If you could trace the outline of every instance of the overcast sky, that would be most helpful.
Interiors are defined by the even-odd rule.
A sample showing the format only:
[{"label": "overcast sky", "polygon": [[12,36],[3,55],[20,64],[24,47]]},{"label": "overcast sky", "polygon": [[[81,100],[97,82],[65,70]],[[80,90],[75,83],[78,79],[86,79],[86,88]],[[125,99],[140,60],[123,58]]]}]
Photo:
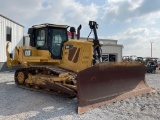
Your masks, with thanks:
[{"label": "overcast sky", "polygon": [[160,0],[0,0],[0,14],[1,14],[25,26],[24,34],[26,36],[28,28],[34,25],[43,23],[62,24],[77,27],[81,24],[82,26],[81,32],[81,36],[87,37],[90,31],[88,24],[88,20],[95,20],[99,25],[98,34],[99,38],[113,39],[118,40],[118,44],[122,44],[124,46],[123,51],[123,56],[130,55],[135,55],[144,57],[151,56],[151,45],[150,41],[152,41],[153,50],[152,57],[160,57]]}]

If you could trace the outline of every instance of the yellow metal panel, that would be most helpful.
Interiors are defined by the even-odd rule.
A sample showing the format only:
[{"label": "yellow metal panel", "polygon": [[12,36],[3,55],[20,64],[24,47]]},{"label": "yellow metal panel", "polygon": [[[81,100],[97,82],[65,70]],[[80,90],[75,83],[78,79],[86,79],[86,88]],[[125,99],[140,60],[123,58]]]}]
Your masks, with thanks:
[{"label": "yellow metal panel", "polygon": [[[73,40],[71,40],[67,42],[64,45],[63,51],[62,64],[60,66],[67,69],[72,70],[76,72],[80,71],[89,67],[92,65],[92,47],[93,49],[92,45],[94,45],[90,42],[86,41]],[[75,53],[74,53],[73,57],[71,61],[68,59],[69,53],[73,48],[74,47],[76,47],[77,48]],[[75,61],[73,61],[76,56],[77,53],[78,55],[77,50],[80,49],[80,52],[78,57],[78,61],[75,63],[73,62]],[[67,49],[64,47],[68,45],[73,46],[73,47],[69,49]]]},{"label": "yellow metal panel", "polygon": [[[87,68],[91,66],[92,64],[92,55],[93,43],[88,41],[72,40],[70,40],[64,43],[64,47],[62,49],[63,54],[62,55],[62,60],[54,60],[51,56],[50,52],[47,50],[37,50],[35,47],[27,46],[16,47],[16,55],[14,60],[8,60],[9,62],[7,63],[11,63],[10,66],[14,66],[20,64],[23,66],[36,65],[40,64],[41,65],[43,64],[60,66],[60,67],[71,70],[77,72]],[[71,46],[71,48],[67,48],[66,46]]]}]

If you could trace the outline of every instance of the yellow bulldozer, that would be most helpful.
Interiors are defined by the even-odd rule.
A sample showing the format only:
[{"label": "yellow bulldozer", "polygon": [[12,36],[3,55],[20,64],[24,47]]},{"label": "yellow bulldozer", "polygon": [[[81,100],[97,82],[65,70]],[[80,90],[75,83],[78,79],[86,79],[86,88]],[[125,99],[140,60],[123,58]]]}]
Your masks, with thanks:
[{"label": "yellow bulldozer", "polygon": [[72,33],[71,39],[68,38],[67,30],[69,27],[68,25],[44,24],[36,25],[28,29],[28,33],[30,38],[30,46],[16,46],[15,49],[14,59],[10,58],[8,50],[9,44],[6,45],[7,61],[8,68],[9,67],[21,65],[22,67],[16,70],[14,78],[16,85],[23,88],[32,89],[43,91],[56,92],[68,95],[72,97],[76,96],[78,101],[78,114],[81,114],[92,109],[103,105],[146,93],[155,92],[155,90],[149,87],[145,81],[145,72],[146,68],[142,64],[134,62],[111,62],[105,63],[101,62],[101,54],[102,54],[100,42],[99,43],[97,32],[98,24],[94,21],[89,21],[89,26],[94,35],[93,41],[85,40],[80,40],[80,34],[81,24],[77,30],[77,38],[74,37],[75,29],[74,27],[70,27],[70,32]]}]

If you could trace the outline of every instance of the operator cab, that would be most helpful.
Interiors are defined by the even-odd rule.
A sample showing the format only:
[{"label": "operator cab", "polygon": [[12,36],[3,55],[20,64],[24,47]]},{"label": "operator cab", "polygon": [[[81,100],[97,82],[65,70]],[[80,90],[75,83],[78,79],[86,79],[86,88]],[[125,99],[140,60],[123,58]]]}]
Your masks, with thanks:
[{"label": "operator cab", "polygon": [[55,59],[61,59],[61,53],[64,42],[68,41],[67,28],[70,26],[64,25],[47,24],[43,24],[39,25],[36,25],[31,28],[28,29],[28,33],[30,38],[30,46],[35,47],[39,50],[49,50],[50,54],[51,52],[51,57]]}]

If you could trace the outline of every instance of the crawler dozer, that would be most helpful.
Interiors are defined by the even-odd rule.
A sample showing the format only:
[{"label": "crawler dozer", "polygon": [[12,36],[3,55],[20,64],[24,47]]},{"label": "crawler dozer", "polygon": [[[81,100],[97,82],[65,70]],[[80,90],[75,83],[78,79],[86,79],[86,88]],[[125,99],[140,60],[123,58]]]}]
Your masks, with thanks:
[{"label": "crawler dozer", "polygon": [[14,59],[10,58],[8,50],[9,44],[6,45],[7,61],[8,68],[9,67],[21,65],[22,67],[16,70],[14,78],[17,86],[29,89],[32,89],[44,91],[55,92],[70,95],[68,96],[72,97],[76,96],[78,100],[78,114],[81,114],[92,109],[109,103],[114,102],[135,96],[152,92],[155,92],[155,90],[149,87],[145,81],[145,72],[146,68],[141,63],[135,62],[111,62],[101,63],[101,56],[102,52],[101,49],[101,45],[98,39],[97,31],[98,25],[95,21],[89,21],[89,25],[94,34],[94,38],[93,41],[89,40],[80,40],[80,34],[81,24],[77,30],[77,38],[74,37],[75,29],[74,27],[70,27],[70,31],[72,34],[70,41],[67,33],[68,25],[43,24],[39,25],[35,25],[28,29],[28,33],[30,38],[30,46],[16,46],[15,49]]}]

